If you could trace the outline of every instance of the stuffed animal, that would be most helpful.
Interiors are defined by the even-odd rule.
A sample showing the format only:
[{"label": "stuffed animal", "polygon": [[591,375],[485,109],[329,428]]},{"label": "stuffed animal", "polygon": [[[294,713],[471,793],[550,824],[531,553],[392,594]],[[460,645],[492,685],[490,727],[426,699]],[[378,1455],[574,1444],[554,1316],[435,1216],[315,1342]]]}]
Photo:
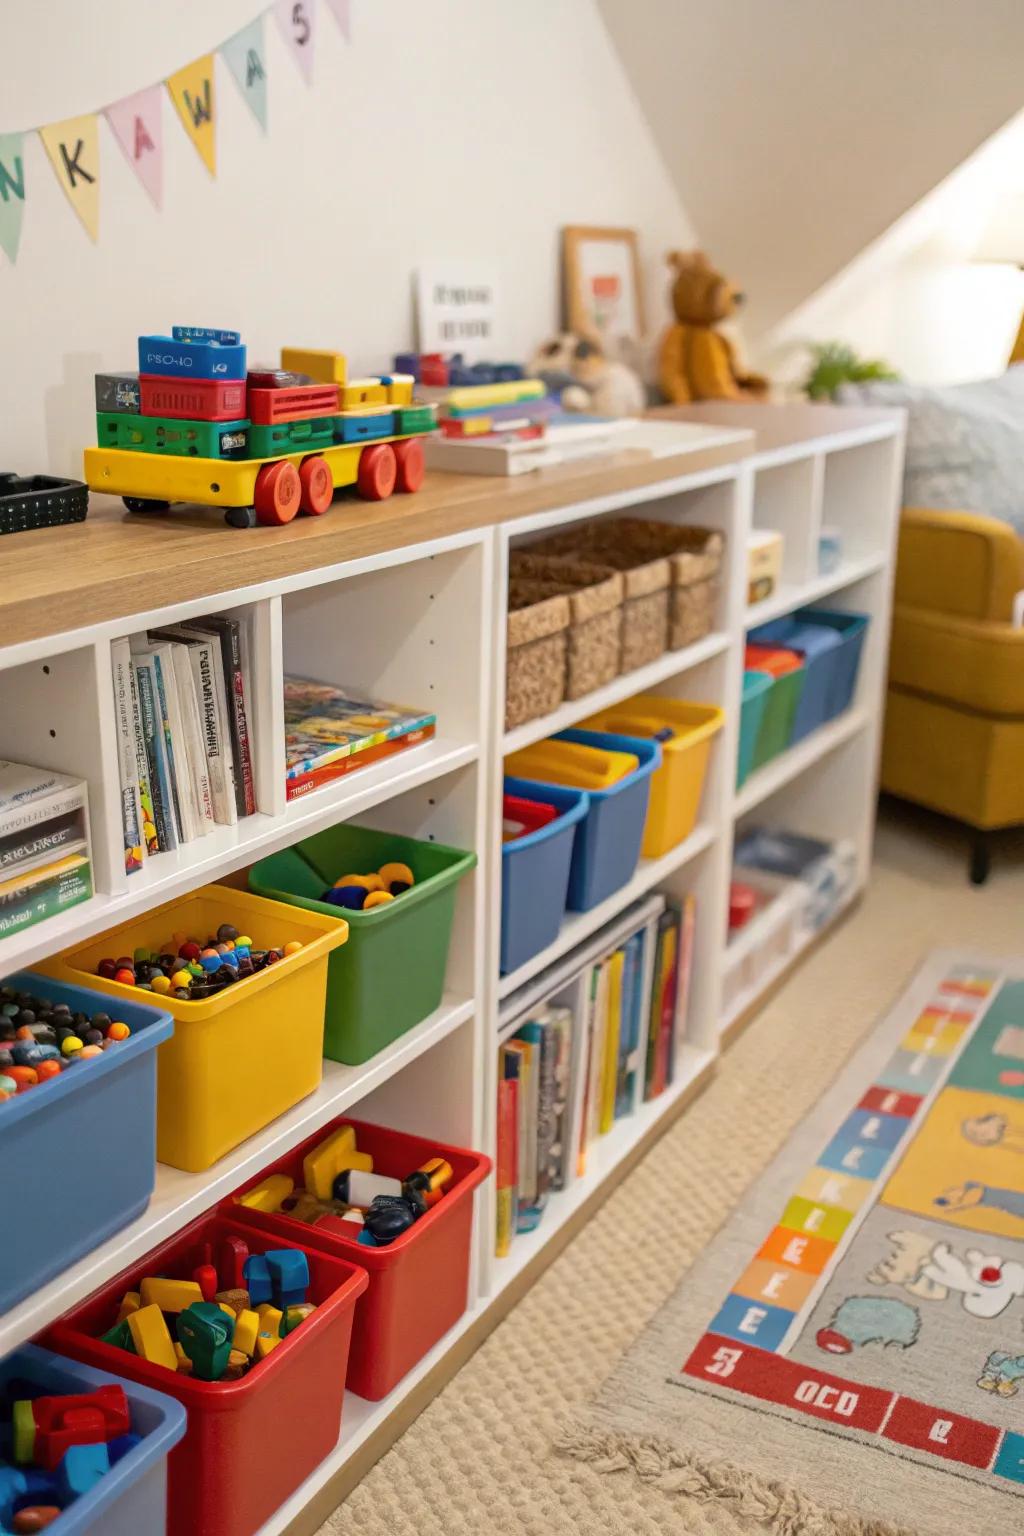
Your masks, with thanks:
[{"label": "stuffed animal", "polygon": [[676,322],[665,335],[659,361],[659,384],[668,401],[678,404],[711,399],[739,400],[766,396],[770,384],[761,376],[740,371],[731,342],[713,327],[732,316],[744,297],[711,265],[703,251],[669,253],[668,262],[674,273],[671,296]]},{"label": "stuffed animal", "polygon": [[610,417],[630,417],[642,413],[647,404],[642,381],[626,364],[609,359],[596,341],[569,333],[562,333],[540,347],[531,360],[527,371],[529,376],[542,378],[550,391],[560,393],[560,402],[565,410]]}]

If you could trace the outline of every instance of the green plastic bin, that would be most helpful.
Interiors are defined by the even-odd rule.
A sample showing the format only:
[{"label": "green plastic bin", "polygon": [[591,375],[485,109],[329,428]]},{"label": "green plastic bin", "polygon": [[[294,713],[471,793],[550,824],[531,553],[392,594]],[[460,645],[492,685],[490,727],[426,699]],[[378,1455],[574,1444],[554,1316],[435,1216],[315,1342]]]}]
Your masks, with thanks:
[{"label": "green plastic bin", "polygon": [[743,677],[743,682],[737,767],[737,789],[743,785],[750,773],[768,692],[773,681],[768,674],[756,671],[746,670]]},{"label": "green plastic bin", "polygon": [[[442,999],[458,881],[477,863],[475,853],[348,824],[327,829],[255,864],[248,875],[252,892],[335,917],[341,913],[349,923],[349,941],[330,956],[325,1013],[324,1056],[345,1064],[363,1063],[435,1010]],[[388,862],[402,862],[412,870],[416,884],[393,901],[365,912],[340,909],[319,899],[325,890],[347,873],[370,874]]]},{"label": "green plastic bin", "polygon": [[764,711],[756,738],[751,768],[757,769],[782,752],[791,744],[796,713],[806,677],[806,669],[800,652],[782,647],[761,646],[748,643],[745,656],[747,668],[769,674],[772,685],[765,695]]}]

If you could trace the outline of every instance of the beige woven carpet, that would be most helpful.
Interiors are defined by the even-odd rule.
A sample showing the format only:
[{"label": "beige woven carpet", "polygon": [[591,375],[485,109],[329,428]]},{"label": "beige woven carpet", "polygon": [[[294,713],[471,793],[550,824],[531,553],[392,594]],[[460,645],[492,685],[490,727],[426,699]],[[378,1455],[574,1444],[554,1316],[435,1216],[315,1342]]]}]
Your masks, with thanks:
[{"label": "beige woven carpet", "polygon": [[860,908],[803,965],[728,1053],[711,1087],[662,1139],[502,1325],[321,1529],[348,1536],[484,1536],[488,1533],[582,1533],[586,1536],[751,1536],[766,1528],[756,1513],[648,1485],[633,1472],[578,1463],[554,1449],[574,1415],[584,1411],[624,1351],[667,1297],[743,1194],[913,974],[927,951],[945,944],[1008,955],[1024,953],[1024,849],[1002,849],[989,885],[977,891],[966,883],[964,845],[937,822],[901,812],[880,824],[873,881]]}]

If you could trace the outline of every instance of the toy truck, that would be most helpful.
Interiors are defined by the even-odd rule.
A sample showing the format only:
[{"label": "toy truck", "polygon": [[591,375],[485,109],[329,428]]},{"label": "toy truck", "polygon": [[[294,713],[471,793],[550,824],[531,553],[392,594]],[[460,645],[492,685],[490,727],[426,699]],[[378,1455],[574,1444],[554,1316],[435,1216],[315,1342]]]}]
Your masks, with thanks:
[{"label": "toy truck", "polygon": [[246,369],[245,349],[237,332],[175,326],[170,337],[139,337],[139,374],[101,374],[96,377],[98,446],[84,450],[85,478],[91,490],[119,495],[130,512],[166,511],[174,502],[220,506],[230,527],[284,526],[299,514],[322,515],[338,491],[352,485],[365,500],[378,500],[419,489],[425,476],[422,438],[436,427],[436,407],[413,402],[413,378],[400,373],[349,381],[343,354],[283,348],[280,368]]}]

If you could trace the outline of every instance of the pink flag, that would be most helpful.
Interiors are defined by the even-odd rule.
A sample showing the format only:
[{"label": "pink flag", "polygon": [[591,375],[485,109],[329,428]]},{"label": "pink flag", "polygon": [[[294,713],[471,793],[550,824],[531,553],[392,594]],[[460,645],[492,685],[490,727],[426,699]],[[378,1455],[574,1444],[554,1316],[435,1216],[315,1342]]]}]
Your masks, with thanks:
[{"label": "pink flag", "polygon": [[157,84],[125,98],[105,110],[105,116],[125,156],[156,207],[161,207],[163,144],[161,106],[162,86]]},{"label": "pink flag", "polygon": [[275,0],[274,8],[281,33],[307,84],[311,84],[312,78],[316,30],[316,0]]},{"label": "pink flag", "polygon": [[351,42],[350,0],[327,0],[328,5],[335,17],[338,26],[346,41]]}]

